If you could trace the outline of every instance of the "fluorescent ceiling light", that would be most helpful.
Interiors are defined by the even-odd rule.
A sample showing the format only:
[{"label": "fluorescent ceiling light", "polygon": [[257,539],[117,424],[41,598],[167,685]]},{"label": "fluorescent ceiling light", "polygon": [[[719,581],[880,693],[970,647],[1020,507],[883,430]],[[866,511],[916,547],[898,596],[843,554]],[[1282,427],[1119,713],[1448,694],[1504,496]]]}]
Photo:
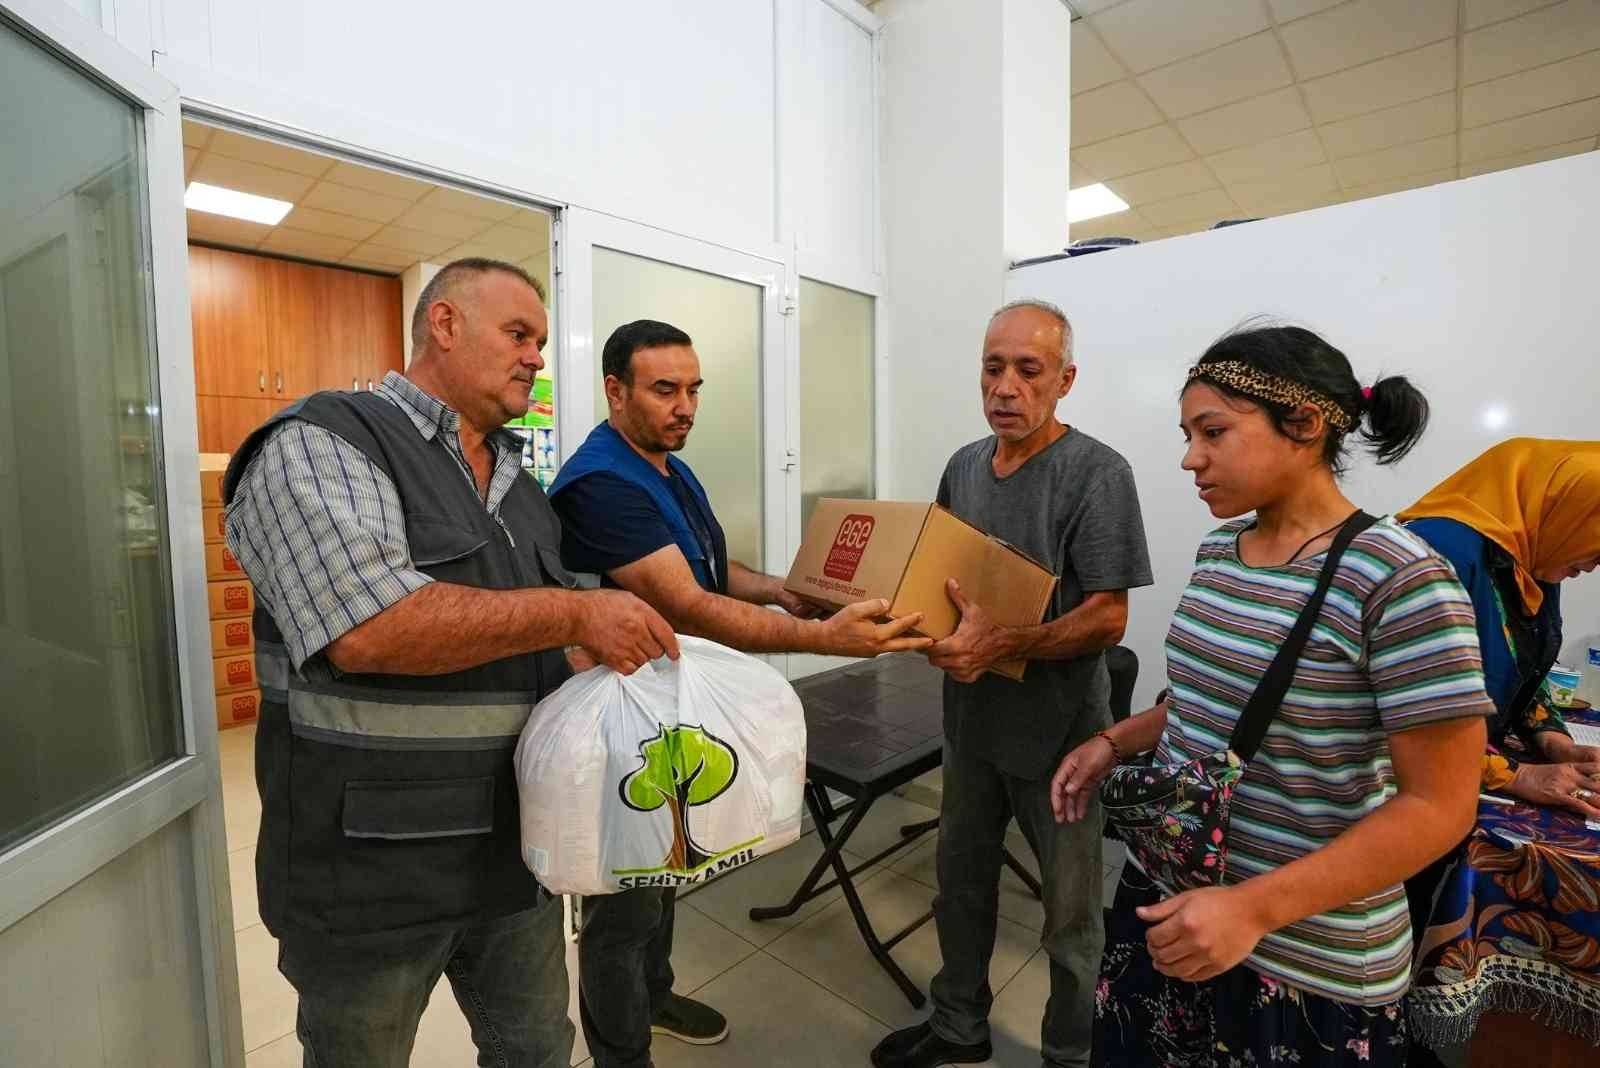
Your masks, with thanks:
[{"label": "fluorescent ceiling light", "polygon": [[292,208],[292,203],[192,181],[187,187],[184,198],[185,208],[268,225],[277,225]]},{"label": "fluorescent ceiling light", "polygon": [[1102,183],[1097,183],[1070,190],[1068,197],[1068,223],[1077,222],[1117,213],[1128,210],[1130,206]]}]

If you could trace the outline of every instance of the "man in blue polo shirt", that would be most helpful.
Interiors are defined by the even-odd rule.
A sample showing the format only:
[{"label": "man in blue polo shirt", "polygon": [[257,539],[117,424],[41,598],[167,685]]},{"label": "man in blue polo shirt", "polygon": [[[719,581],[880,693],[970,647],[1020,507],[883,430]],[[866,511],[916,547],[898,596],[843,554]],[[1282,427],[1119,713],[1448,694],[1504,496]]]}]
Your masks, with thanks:
[{"label": "man in blue polo shirt", "polygon": [[[563,522],[563,563],[573,570],[600,575],[604,583],[630,591],[660,612],[677,631],[695,634],[753,653],[802,652],[860,657],[929,646],[929,640],[904,635],[921,620],[918,614],[879,624],[889,607],[883,599],[855,605],[821,621],[778,580],[729,559],[725,539],[705,490],[687,465],[671,454],[682,449],[694,424],[701,381],[699,362],[688,334],[666,323],[642,319],[618,328],[605,343],[602,359],[609,416],[564,465],[551,489],[551,500]],[[693,1044],[713,1044],[727,1036],[726,1020],[715,1009],[671,992],[674,891],[670,888],[642,888],[585,900],[579,950],[580,1016],[596,1068],[649,1068],[652,1033],[667,1034]]]}]

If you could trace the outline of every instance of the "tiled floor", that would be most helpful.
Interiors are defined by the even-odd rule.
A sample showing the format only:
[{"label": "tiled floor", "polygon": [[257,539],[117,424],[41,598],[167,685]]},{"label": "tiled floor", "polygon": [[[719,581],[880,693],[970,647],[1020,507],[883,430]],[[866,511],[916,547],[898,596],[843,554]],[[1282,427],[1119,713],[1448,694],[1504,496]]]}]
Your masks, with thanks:
[{"label": "tiled floor", "polygon": [[[730,1020],[730,1038],[716,1047],[693,1047],[662,1038],[651,1053],[658,1068],[744,1068],[748,1066],[865,1068],[872,1046],[889,1031],[924,1018],[928,1009],[914,1010],[868,954],[838,890],[812,902],[790,919],[757,923],[748,919],[749,907],[784,902],[821,850],[810,833],[797,844],[681,897],[673,958],[678,993],[693,994],[722,1010]],[[254,843],[260,812],[253,779],[253,728],[222,732],[222,772],[248,1068],[289,1068],[300,1064],[300,1048],[294,1035],[295,995],[276,969],[276,942],[260,924],[254,884]],[[1001,922],[991,971],[995,1057],[990,1065],[1033,1068],[1038,1064],[1038,1028],[1048,990],[1047,962],[1038,947],[1041,908],[1010,872],[1002,881]],[[879,932],[892,931],[927,910],[935,888],[932,840],[901,853],[857,879],[866,908]],[[440,985],[423,1017],[412,1062],[430,1068],[466,1068],[476,1062],[466,1023],[447,985]],[[886,798],[876,805],[853,839],[857,862],[896,840],[898,827],[936,814],[921,802],[937,799],[938,772],[919,781],[905,798]],[[924,990],[940,959],[931,922],[896,947],[894,957]],[[1112,887],[1120,874],[1120,847],[1107,842],[1105,878]],[[1013,827],[1013,852],[1032,868],[1032,856]],[[574,1064],[589,1064],[580,1030]],[[575,949],[568,948],[568,974],[576,975]]]}]

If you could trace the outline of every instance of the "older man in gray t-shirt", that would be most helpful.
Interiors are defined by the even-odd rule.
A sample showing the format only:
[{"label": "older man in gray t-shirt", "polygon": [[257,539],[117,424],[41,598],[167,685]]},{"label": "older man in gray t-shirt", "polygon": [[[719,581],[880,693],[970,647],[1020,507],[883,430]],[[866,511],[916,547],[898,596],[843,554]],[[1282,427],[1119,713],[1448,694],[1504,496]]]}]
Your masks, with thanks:
[{"label": "older man in gray t-shirt", "polygon": [[[1075,380],[1070,325],[1059,309],[1042,302],[1020,302],[997,311],[986,332],[980,377],[985,415],[995,435],[963,447],[948,461],[937,500],[966,521],[1018,547],[1060,574],[1057,592],[1041,626],[1012,628],[993,625],[952,581],[949,594],[963,612],[959,630],[927,652],[932,663],[945,671],[945,747],[935,915],[944,965],[930,987],[935,1010],[928,1022],[888,1035],[871,1054],[877,1068],[918,1068],[985,1061],[991,1055],[987,1018],[993,998],[987,978],[997,926],[999,874],[1006,827],[1014,816],[1039,861],[1045,912],[1041,943],[1050,959],[1051,992],[1041,1030],[1041,1056],[1046,1067],[1089,1065],[1095,984],[1103,946],[1100,819],[1057,825],[1048,795],[1051,772],[1067,751],[1110,725],[1109,686],[1104,651],[1121,639],[1127,621],[1127,590],[1153,582],[1132,470],[1115,450],[1055,418],[1054,409]],[[1029,662],[1022,682],[984,672],[995,662],[1019,657]]]}]

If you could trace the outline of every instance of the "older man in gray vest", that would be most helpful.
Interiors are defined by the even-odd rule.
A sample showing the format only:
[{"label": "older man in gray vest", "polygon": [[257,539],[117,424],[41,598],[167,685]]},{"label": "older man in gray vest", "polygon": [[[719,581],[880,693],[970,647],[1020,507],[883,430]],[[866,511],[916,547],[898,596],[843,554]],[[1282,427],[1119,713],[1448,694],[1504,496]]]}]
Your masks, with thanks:
[{"label": "older man in gray vest", "polygon": [[524,270],[498,261],[471,259],[448,264],[423,290],[413,320],[414,360],[405,376],[391,372],[375,392],[321,392],[291,406],[252,434],[234,456],[225,480],[228,542],[256,586],[259,672],[263,690],[255,757],[263,809],[256,868],[262,918],[281,943],[280,969],[300,994],[297,1027],[307,1065],[394,1066],[407,1065],[421,1012],[441,975],[448,976],[485,1064],[567,1068],[573,1041],[559,908],[521,864],[512,749],[532,705],[571,675],[563,649],[575,646],[624,673],[677,648],[670,628],[654,610],[622,590],[579,592],[560,563],[560,524],[536,481],[522,471],[520,442],[501,427],[526,411],[549,326],[539,287]]}]

